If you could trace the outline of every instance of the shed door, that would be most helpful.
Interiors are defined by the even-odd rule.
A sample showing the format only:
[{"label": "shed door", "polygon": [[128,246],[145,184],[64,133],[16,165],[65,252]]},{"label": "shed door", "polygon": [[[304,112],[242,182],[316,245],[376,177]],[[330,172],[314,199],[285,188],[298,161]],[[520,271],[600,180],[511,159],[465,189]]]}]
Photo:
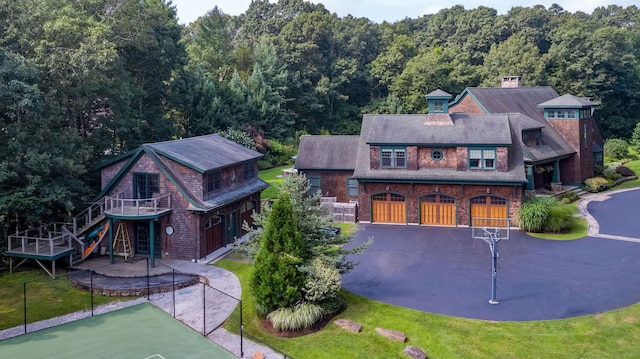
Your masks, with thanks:
[{"label": "shed door", "polygon": [[219,216],[214,216],[208,220],[205,224],[205,252],[203,256],[207,255],[222,247],[223,245],[223,230],[224,228],[222,218]]},{"label": "shed door", "polygon": [[[506,221],[500,220],[491,221],[491,219],[508,219],[507,200],[503,198],[494,196],[481,196],[479,197],[475,197],[471,199],[470,209],[471,225],[478,225],[490,227],[504,227]],[[480,224],[473,221],[474,218],[485,218],[489,219],[486,223]]]},{"label": "shed door", "polygon": [[372,195],[372,222],[395,223],[406,223],[406,198],[402,195],[390,193],[384,193],[380,194]]},{"label": "shed door", "polygon": [[454,197],[440,194],[432,194],[421,197],[420,205],[420,223],[427,225],[443,225],[456,226],[456,202]]}]

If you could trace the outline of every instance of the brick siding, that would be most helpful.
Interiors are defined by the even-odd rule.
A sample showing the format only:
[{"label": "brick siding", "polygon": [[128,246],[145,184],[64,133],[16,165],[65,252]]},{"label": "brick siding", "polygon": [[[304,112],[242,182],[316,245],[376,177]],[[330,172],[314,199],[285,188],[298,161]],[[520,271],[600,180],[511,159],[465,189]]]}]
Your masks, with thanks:
[{"label": "brick siding", "polygon": [[[418,212],[419,206],[419,200],[423,195],[438,193],[456,198],[457,206],[457,215],[458,225],[465,226],[470,225],[469,220],[469,202],[470,198],[482,195],[489,195],[502,197],[508,200],[509,217],[511,221],[511,225],[514,226],[516,217],[521,205],[521,199],[523,195],[521,186],[516,186],[514,191],[514,186],[488,186],[466,185],[434,184],[406,184],[389,182],[389,183],[360,183],[359,210],[359,220],[366,222],[371,221],[371,206],[370,199],[372,195],[379,193],[397,193],[405,196],[407,200],[407,222],[410,224],[419,224]],[[489,194],[486,193],[489,188]]]}]

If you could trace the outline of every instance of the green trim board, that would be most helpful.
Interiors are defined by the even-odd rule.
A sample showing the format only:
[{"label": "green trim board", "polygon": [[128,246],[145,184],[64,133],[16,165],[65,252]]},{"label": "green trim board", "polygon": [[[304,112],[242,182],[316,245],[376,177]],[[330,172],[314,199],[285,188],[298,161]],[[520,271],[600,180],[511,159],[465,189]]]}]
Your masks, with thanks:
[{"label": "green trim board", "polygon": [[162,217],[171,213],[172,213],[172,209],[168,209],[166,210],[160,211],[156,214],[148,215],[129,215],[113,214],[105,213],[105,217],[117,220],[157,220]]},{"label": "green trim board", "polygon": [[37,358],[58,359],[81,358],[101,359],[122,358],[150,358],[159,359],[164,358],[207,359],[211,358],[226,359],[237,358],[234,355],[149,303],[145,303],[99,315],[0,341],[0,358]]},{"label": "green trim board", "polygon": [[454,106],[460,102],[467,95],[469,95],[479,107],[483,110],[485,114],[489,114],[489,112],[482,104],[468,89],[469,88],[465,88],[453,101],[449,102],[448,106],[450,107]]},{"label": "green trim board", "polygon": [[9,257],[22,258],[30,259],[47,260],[56,260],[63,257],[67,256],[74,252],[74,249],[69,249],[62,252],[57,253],[53,256],[33,254],[17,252],[12,252],[8,251],[4,253]]},{"label": "green trim board", "polygon": [[429,143],[425,142],[405,143],[404,142],[392,143],[366,142],[366,144],[371,146],[390,147],[406,148],[407,147],[432,147],[445,148],[468,147],[482,146],[493,147],[508,147],[512,146],[512,143],[472,143],[474,144],[466,143],[455,143],[451,142],[447,143]]},{"label": "green trim board", "polygon": [[412,179],[395,179],[391,178],[381,179],[357,178],[358,181],[362,183],[389,183],[418,184],[449,184],[466,185],[484,185],[482,186],[491,185],[521,185],[528,182],[526,180],[519,182],[507,181],[503,182],[495,181],[470,181],[448,180],[434,180]]},{"label": "green trim board", "polygon": [[132,166],[136,163],[139,158],[144,152],[141,146],[140,148],[136,149],[127,162],[116,174],[110,181],[102,190],[91,202],[95,202],[106,195],[106,194],[110,192],[112,188],[116,186],[128,172]]},{"label": "green trim board", "polygon": [[[173,161],[181,164],[200,173],[204,174],[206,171],[188,162],[179,159],[161,150],[154,148],[151,150]],[[216,169],[212,169],[209,171],[213,170],[217,170],[221,168],[217,168]]]}]

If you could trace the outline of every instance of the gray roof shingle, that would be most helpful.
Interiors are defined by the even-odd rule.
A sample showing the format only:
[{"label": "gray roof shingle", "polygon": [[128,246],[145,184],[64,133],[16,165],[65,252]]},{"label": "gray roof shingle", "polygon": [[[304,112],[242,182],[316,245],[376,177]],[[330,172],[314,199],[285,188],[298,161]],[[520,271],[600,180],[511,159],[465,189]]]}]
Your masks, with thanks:
[{"label": "gray roof shingle", "polygon": [[576,108],[597,106],[597,104],[587,99],[574,96],[575,95],[566,94],[556,98],[546,101],[537,105],[538,108]]},{"label": "gray roof shingle", "polygon": [[295,168],[305,170],[315,169],[332,170],[353,170],[355,167],[356,153],[360,136],[345,136],[337,135],[329,136],[309,135],[300,137],[299,151],[295,163]]},{"label": "gray roof shingle", "polygon": [[483,145],[507,145],[511,143],[509,128],[508,115],[495,115],[491,116],[481,115],[472,115],[461,113],[450,114],[452,121],[452,125],[429,124],[426,120],[428,115],[364,115],[363,122],[369,121],[373,124],[366,139],[368,144],[398,144],[443,145],[455,146],[460,144]]},{"label": "gray roof shingle", "polygon": [[[513,183],[526,183],[526,177],[523,164],[522,150],[518,147],[518,135],[511,127],[508,115],[478,115],[452,114],[454,126],[424,126],[425,115],[364,115],[354,175],[358,179],[373,181],[399,180],[410,181],[455,181],[473,183],[488,183],[492,182]],[[371,143],[384,144],[425,145],[429,144],[445,146],[493,144],[509,147],[509,170],[505,172],[476,170],[460,171],[454,168],[423,168],[417,171],[400,169],[385,169],[371,170],[370,165],[370,147]],[[402,119],[402,126],[389,126]],[[454,136],[454,141],[448,136]]]},{"label": "gray roof shingle", "polygon": [[[543,109],[538,108],[537,105],[544,102],[558,97],[559,96],[555,90],[547,85],[543,87],[529,87],[507,88],[487,88],[471,87],[466,89],[481,105],[485,109],[486,113],[520,113],[539,121],[544,121],[544,114]],[[457,98],[450,106],[451,107],[461,98]]]},{"label": "gray roof shingle", "polygon": [[144,145],[149,147],[159,154],[193,169],[201,173],[205,173],[212,170],[226,167],[238,163],[258,158],[264,156],[260,153],[252,150],[234,142],[226,139],[217,134],[207,135],[169,141],[148,144]]}]

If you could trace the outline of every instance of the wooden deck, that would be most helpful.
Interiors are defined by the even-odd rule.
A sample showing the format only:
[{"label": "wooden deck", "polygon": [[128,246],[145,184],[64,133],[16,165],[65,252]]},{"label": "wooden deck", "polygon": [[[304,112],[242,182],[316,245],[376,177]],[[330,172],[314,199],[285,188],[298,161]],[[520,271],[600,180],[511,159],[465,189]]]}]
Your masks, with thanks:
[{"label": "wooden deck", "polygon": [[105,209],[104,213],[109,216],[133,218],[138,217],[146,218],[165,215],[171,212],[171,195],[165,195],[157,198],[139,199],[128,199],[117,197],[105,197]]},{"label": "wooden deck", "polygon": [[6,254],[13,257],[32,258],[36,258],[48,260],[54,260],[70,253],[74,248],[72,234],[64,224],[52,224],[52,225],[33,230],[24,231],[15,235],[8,236],[8,246]]},{"label": "wooden deck", "polygon": [[[71,255],[75,251],[74,242],[74,235],[62,224],[54,224],[34,230],[28,230],[8,237],[8,248],[5,253],[10,259],[10,270],[11,272],[27,260],[32,259],[36,261],[51,277],[55,277],[55,261],[60,258]],[[51,261],[51,270],[44,266],[41,261]],[[13,258],[23,259],[16,265],[14,265]]]}]

